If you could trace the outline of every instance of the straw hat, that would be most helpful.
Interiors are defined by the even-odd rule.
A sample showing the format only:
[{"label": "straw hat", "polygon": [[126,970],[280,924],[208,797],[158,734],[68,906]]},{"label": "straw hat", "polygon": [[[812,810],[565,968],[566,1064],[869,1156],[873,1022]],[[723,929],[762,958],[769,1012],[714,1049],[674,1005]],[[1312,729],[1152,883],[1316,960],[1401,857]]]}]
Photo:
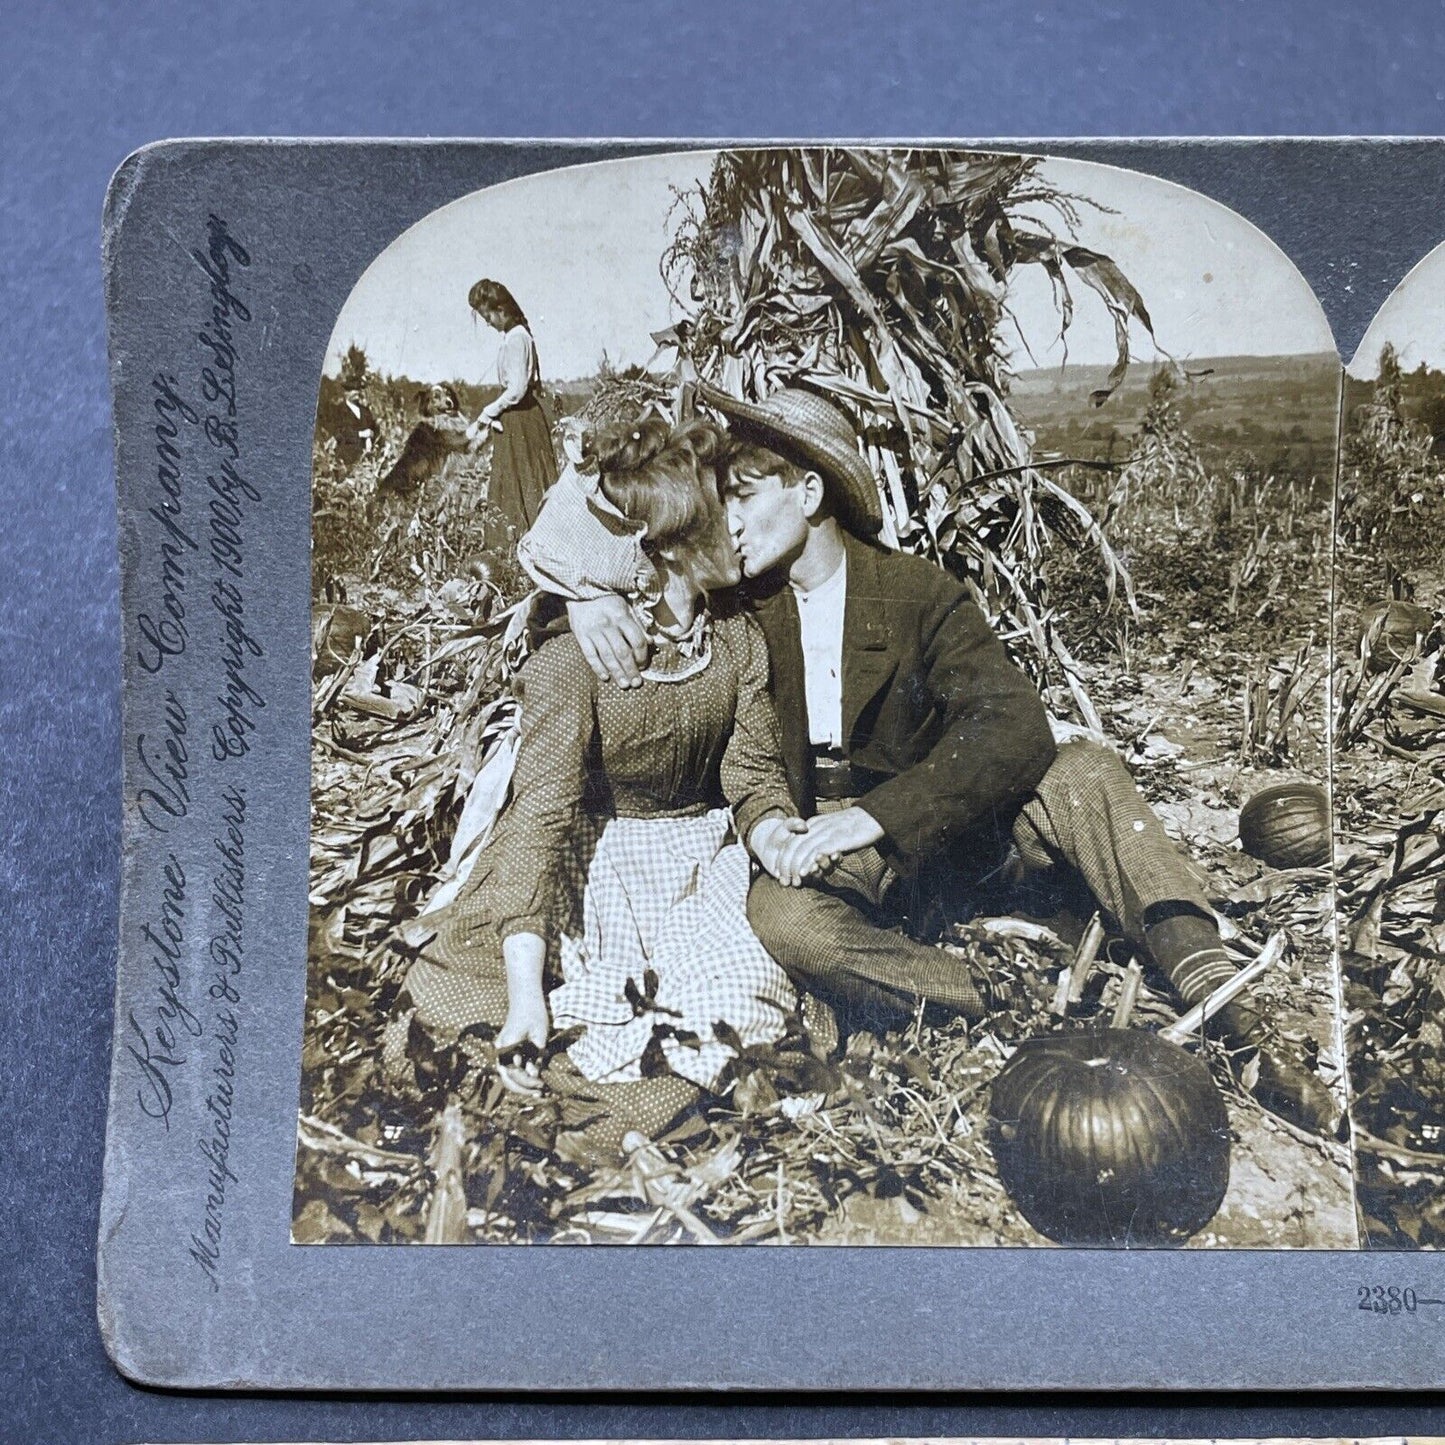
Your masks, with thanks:
[{"label": "straw hat", "polygon": [[872,471],[858,450],[856,432],[844,413],[816,393],[796,388],[784,388],[755,404],[738,398],[699,380],[697,397],[729,419],[735,432],[816,470],[823,479],[841,525],[866,540],[877,536],[883,524],[877,485]]}]

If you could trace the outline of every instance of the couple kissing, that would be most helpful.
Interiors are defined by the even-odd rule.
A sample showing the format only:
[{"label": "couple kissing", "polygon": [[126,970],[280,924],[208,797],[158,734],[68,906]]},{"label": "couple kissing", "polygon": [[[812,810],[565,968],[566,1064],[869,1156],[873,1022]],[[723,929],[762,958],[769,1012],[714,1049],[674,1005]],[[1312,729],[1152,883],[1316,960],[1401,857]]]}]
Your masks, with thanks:
[{"label": "couple kissing", "polygon": [[[412,1015],[441,1036],[481,1024],[495,1028],[499,1055],[542,1048],[555,1029],[577,1033],[539,1079],[604,1155],[634,1130],[655,1138],[688,1116],[724,1076],[735,1045],[777,1042],[800,1012],[816,1050],[835,1052],[848,1032],[905,1024],[923,1005],[978,1019],[991,1011],[990,981],[957,949],[915,938],[902,924],[927,899],[960,902],[1042,872],[1065,875],[1160,971],[1189,1007],[1236,973],[1199,880],[1110,747],[1081,737],[1057,744],[1038,690],[1013,662],[964,587],[932,562],[882,546],[879,491],[847,416],[817,393],[788,387],[755,404],[699,382],[696,397],[728,423],[649,417],[594,438],[589,456],[556,483],[517,555],[540,589],[565,602],[569,629],[542,643],[517,676],[522,729],[510,800],[463,890],[435,919],[436,934],[412,966],[387,1045],[394,1064]],[[1284,1051],[1252,995],[1241,992],[1211,1023],[1238,1063],[1252,1059],[1260,1101],[1303,1127],[1327,1132],[1337,1111],[1324,1083]]]}]

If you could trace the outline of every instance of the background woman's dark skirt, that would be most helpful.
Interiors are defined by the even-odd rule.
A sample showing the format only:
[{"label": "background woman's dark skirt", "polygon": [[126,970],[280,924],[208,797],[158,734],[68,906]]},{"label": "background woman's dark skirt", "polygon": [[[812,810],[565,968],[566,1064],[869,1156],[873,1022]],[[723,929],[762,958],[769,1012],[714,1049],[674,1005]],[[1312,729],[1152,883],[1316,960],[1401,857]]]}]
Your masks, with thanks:
[{"label": "background woman's dark skirt", "polygon": [[494,434],[490,500],[501,512],[519,536],[531,528],[541,507],[544,492],[557,480],[558,472],[551,437],[551,422],[535,390],[516,406],[502,413],[499,419],[503,430]]}]

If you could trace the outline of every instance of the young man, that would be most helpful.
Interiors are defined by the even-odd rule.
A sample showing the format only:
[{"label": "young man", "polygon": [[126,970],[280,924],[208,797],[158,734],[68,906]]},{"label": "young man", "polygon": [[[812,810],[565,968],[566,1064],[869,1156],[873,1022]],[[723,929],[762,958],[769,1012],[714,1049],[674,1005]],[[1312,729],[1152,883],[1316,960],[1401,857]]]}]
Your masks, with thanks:
[{"label": "young man", "polygon": [[[787,772],[801,816],[751,841],[764,869],[749,893],[749,916],[762,942],[802,989],[832,1003],[850,1024],[883,1027],[906,1019],[921,998],[976,1018],[988,1010],[988,985],[951,949],[919,943],[895,927],[898,915],[935,894],[958,897],[1013,869],[1070,869],[1112,921],[1149,954],[1188,1004],[1198,1002],[1235,972],[1197,879],[1111,749],[1085,740],[1055,745],[1042,701],[959,583],[926,560],[875,545],[881,522],[877,487],[845,415],[814,393],[788,388],[755,405],[700,385],[700,398],[728,418],[738,445],[724,484],[729,525],[769,648]],[[1333,1098],[1315,1075],[1280,1054],[1247,993],[1223,1010],[1215,1026],[1231,1045],[1257,1053],[1261,1101],[1307,1127],[1328,1130],[1336,1114]],[[622,685],[635,684],[642,639],[620,597],[597,596],[569,604],[570,623],[594,669]]]}]

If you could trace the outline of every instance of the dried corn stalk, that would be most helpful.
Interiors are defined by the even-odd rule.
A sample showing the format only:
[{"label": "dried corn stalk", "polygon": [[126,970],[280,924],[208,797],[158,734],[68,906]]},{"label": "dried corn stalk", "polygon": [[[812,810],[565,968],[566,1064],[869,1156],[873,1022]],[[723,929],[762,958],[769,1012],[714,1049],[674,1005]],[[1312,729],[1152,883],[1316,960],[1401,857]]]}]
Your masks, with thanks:
[{"label": "dried corn stalk", "polygon": [[1445,472],[1434,453],[1434,440],[1429,427],[1408,416],[1403,394],[1403,373],[1396,349],[1387,343],[1379,357],[1379,376],[1370,399],[1355,410],[1341,450],[1340,532],[1343,543],[1383,551],[1396,566],[1413,566],[1418,559],[1430,564],[1437,554],[1437,525],[1445,513]]},{"label": "dried corn stalk", "polygon": [[[832,398],[853,418],[879,480],[887,540],[937,560],[965,581],[1041,686],[1063,678],[1086,722],[1099,726],[1069,653],[1052,628],[1043,574],[1044,551],[1053,543],[1096,550],[1111,600],[1120,587],[1133,607],[1129,579],[1092,514],[1037,466],[1006,402],[1011,374],[1001,338],[1011,276],[1020,265],[1042,265],[1053,286],[1063,331],[1073,319],[1073,282],[1094,291],[1114,319],[1118,357],[1099,402],[1123,379],[1131,318],[1151,327],[1143,299],[1109,258],[1072,242],[1078,203],[1042,179],[1036,158],[955,151],[810,148],[723,152],[704,188],[680,195],[663,271],[674,297],[690,315],[678,343],[695,372],[742,396],[759,399],[782,386],[802,383]],[[1062,237],[1039,218],[1052,214]]]},{"label": "dried corn stalk", "polygon": [[1157,369],[1150,383],[1150,399],[1131,446],[1129,456],[1107,500],[1103,516],[1105,525],[1127,508],[1141,509],[1168,501],[1177,507],[1181,499],[1198,498],[1205,494],[1208,477],[1192,435],[1185,424],[1179,402],[1180,389],[1186,377],[1181,368],[1172,363]]},{"label": "dried corn stalk", "polygon": [[1317,659],[1312,635],[1293,655],[1275,660],[1245,679],[1242,695],[1242,733],[1241,756],[1250,763],[1281,767],[1292,752],[1295,734],[1308,716],[1306,706],[1318,693],[1324,681],[1325,666]]}]

